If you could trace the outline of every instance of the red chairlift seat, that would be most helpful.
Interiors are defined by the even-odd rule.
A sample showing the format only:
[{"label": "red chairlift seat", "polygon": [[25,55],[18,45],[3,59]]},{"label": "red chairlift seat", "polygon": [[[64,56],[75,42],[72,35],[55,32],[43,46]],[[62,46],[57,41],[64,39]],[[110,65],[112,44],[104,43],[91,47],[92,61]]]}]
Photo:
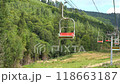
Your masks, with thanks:
[{"label": "red chairlift seat", "polygon": [[103,43],[103,41],[96,41],[99,43]]},{"label": "red chairlift seat", "polygon": [[75,34],[74,36],[74,33],[60,33],[59,36],[59,38],[74,38]]},{"label": "red chairlift seat", "polygon": [[111,42],[111,40],[104,40],[107,42]]},{"label": "red chairlift seat", "polygon": [[119,43],[114,43],[115,45],[119,45]]}]

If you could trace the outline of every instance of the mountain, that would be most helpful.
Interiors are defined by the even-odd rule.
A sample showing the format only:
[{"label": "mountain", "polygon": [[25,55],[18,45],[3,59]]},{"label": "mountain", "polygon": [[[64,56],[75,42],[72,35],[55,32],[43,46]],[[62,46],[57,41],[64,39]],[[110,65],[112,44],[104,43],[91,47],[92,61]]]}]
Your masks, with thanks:
[{"label": "mountain", "polygon": [[[92,12],[84,11],[89,15],[95,17],[97,17],[104,18],[108,20],[115,26],[116,24],[115,15],[116,14],[110,13],[112,14],[100,13],[96,12]],[[118,14],[116,15],[117,17],[118,25],[120,28],[120,23],[119,25],[120,21],[120,14]],[[103,21],[104,21],[104,20],[103,19]]]},{"label": "mountain", "polygon": [[[79,12],[84,12],[88,15],[96,18],[106,23],[107,24],[111,24],[112,22],[112,25],[116,26],[116,20],[117,20],[118,27],[120,27],[120,23],[119,25],[120,21],[120,14],[118,12],[116,15],[116,19],[115,18],[115,14],[113,13],[110,14],[104,13],[95,12],[82,10],[81,9],[77,9]],[[71,9],[74,10],[76,9],[71,8],[70,8],[68,8],[69,12]]]}]

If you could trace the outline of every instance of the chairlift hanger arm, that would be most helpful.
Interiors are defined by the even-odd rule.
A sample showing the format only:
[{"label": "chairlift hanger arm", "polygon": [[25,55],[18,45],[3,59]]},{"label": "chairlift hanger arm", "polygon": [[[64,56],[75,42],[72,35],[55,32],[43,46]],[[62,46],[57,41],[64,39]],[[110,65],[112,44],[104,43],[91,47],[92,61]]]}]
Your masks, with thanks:
[{"label": "chairlift hanger arm", "polygon": [[62,4],[62,18],[64,18],[64,6],[67,2],[68,1],[64,0],[64,4]]},{"label": "chairlift hanger arm", "polygon": [[[64,6],[67,2],[67,0],[65,0],[64,4],[62,4],[62,18],[59,22],[59,38],[66,39],[74,39],[75,35],[75,23],[74,19],[66,17],[64,17]],[[70,20],[74,23],[74,27],[72,28],[74,28],[74,32],[68,32],[70,33],[64,32],[62,32],[62,29],[65,28],[70,28],[68,26],[64,27],[61,26],[61,22],[64,20]]]}]

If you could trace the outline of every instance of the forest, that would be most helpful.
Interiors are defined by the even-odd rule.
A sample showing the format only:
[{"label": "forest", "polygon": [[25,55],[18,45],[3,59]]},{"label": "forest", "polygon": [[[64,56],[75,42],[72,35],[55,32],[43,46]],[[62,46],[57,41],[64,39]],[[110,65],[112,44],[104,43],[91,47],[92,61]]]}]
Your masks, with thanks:
[{"label": "forest", "polygon": [[[115,26],[116,25],[115,20],[115,14],[114,13],[108,14],[103,13],[91,12],[85,11],[87,14],[93,16],[97,18],[97,17],[101,17],[99,18],[98,19],[105,22],[106,23],[107,23],[111,22],[113,26],[114,25]],[[117,20],[119,24],[120,22],[120,14],[118,12],[116,18],[117,16]],[[117,25],[120,27],[120,24]],[[106,20],[105,21],[105,19],[106,19]]]},{"label": "forest", "polygon": [[[53,2],[48,3],[44,3],[44,0],[42,2],[39,0],[0,0],[0,67],[12,68],[17,67],[21,67],[21,66],[29,64],[41,59],[43,60],[46,59],[55,58],[59,56],[63,56],[74,52],[53,52],[53,53],[49,50],[49,46],[56,45],[58,45],[59,40],[58,36],[59,30],[59,20],[62,18],[61,13],[62,3],[58,1],[58,4],[56,8]],[[108,49],[108,47],[110,47],[109,43],[98,44],[97,41],[98,32],[100,32],[100,35],[104,37],[106,36],[106,32],[109,31],[113,31],[114,27],[110,21],[108,23],[104,22],[98,18],[93,17],[82,11],[80,13],[77,9],[71,10],[73,9],[67,9],[66,5],[64,8],[64,16],[66,17],[73,18],[75,21],[76,28],[75,26],[76,35],[74,39],[72,40],[61,40],[63,46],[64,45],[73,45],[84,46],[85,50],[88,51],[98,51],[101,49],[106,49],[106,45]],[[39,43],[41,43],[47,45],[47,51],[41,54],[34,53],[34,46]],[[67,24],[62,24],[65,25]]]}]

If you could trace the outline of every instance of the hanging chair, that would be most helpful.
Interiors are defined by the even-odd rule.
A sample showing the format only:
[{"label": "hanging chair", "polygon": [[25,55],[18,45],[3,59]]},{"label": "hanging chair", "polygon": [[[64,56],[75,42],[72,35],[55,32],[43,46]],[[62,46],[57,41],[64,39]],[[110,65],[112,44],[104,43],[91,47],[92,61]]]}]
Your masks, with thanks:
[{"label": "hanging chair", "polygon": [[110,37],[106,37],[105,40],[105,42],[111,42],[111,41]]},{"label": "hanging chair", "polygon": [[[59,38],[68,39],[74,39],[75,35],[75,23],[74,19],[70,18],[64,18],[66,17],[62,18],[59,22]],[[68,25],[64,26],[62,25],[62,21],[64,23],[66,20],[71,21],[72,21],[73,24],[74,25],[69,27]],[[67,29],[70,28],[74,31],[70,32],[71,31],[67,32],[67,31],[62,32],[62,30]]]},{"label": "hanging chair", "polygon": [[114,43],[115,45],[119,45],[119,34],[116,34],[115,36]]},{"label": "hanging chair", "polygon": [[103,36],[100,36],[98,31],[97,43],[103,43]]},{"label": "hanging chair", "polygon": [[103,43],[103,37],[97,37],[97,43]]},{"label": "hanging chair", "polygon": [[115,39],[114,43],[115,45],[119,45],[119,39],[117,39],[119,38]]},{"label": "hanging chair", "polygon": [[[74,39],[75,35],[75,23],[74,19],[66,17],[64,17],[64,6],[67,2],[66,0],[65,1],[63,6],[62,4],[62,18],[59,22],[59,38],[68,39]],[[74,25],[70,26],[65,22],[68,21],[72,21],[70,22],[72,23],[68,22],[70,24],[74,23],[72,24]],[[68,29],[71,28],[73,30],[71,31],[67,31],[67,29]],[[64,25],[62,24],[63,22],[64,24]],[[65,25],[65,24],[66,24],[67,25]]]}]

